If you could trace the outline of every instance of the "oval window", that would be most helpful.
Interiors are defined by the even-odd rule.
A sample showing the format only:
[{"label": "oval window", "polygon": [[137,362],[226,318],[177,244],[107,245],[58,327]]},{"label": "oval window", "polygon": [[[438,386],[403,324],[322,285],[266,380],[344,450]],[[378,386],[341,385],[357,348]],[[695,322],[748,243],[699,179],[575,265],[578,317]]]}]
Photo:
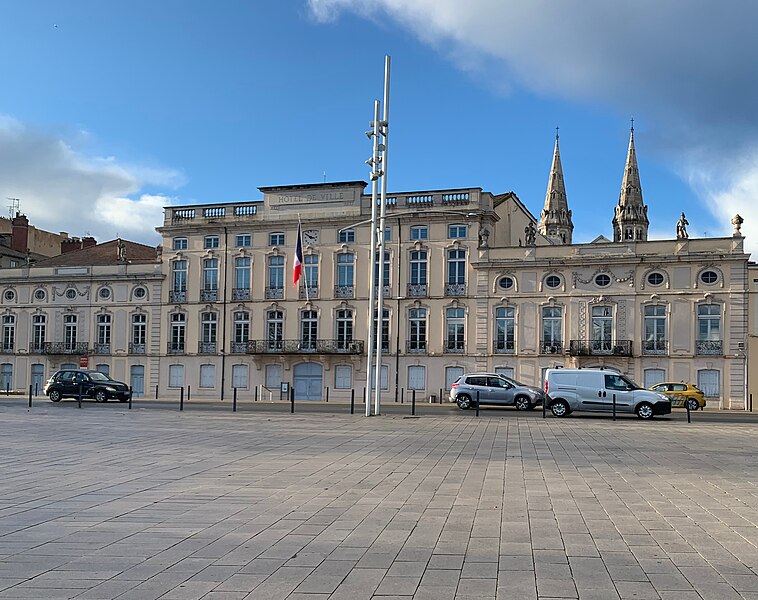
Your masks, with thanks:
[{"label": "oval window", "polygon": [[10,301],[14,300],[15,296],[15,292],[12,290],[7,290],[4,295],[5,299],[9,301]]},{"label": "oval window", "polygon": [[664,276],[661,273],[656,272],[648,274],[647,280],[650,285],[657,286],[662,284],[664,280]]},{"label": "oval window", "polygon": [[703,272],[702,272],[700,277],[702,282],[706,284],[712,284],[718,282],[718,274],[714,271],[708,270]]},{"label": "oval window", "polygon": [[41,289],[39,289],[34,292],[34,298],[37,300],[41,300],[39,301],[45,300],[46,296],[46,292]]},{"label": "oval window", "polygon": [[561,282],[561,278],[555,275],[551,275],[546,278],[545,284],[546,282],[547,287],[552,288],[556,288],[560,286]]},{"label": "oval window", "polygon": [[72,299],[76,298],[76,294],[77,296],[76,290],[72,289],[69,289],[65,292],[66,298],[71,299]]},{"label": "oval window", "polygon": [[134,294],[135,298],[141,299],[145,297],[146,296],[146,292],[145,288],[141,287],[139,287],[134,290]]},{"label": "oval window", "polygon": [[595,281],[596,285],[600,287],[606,287],[611,283],[611,279],[609,275],[603,273],[596,275]]},{"label": "oval window", "polygon": [[499,279],[498,284],[500,288],[505,289],[510,289],[514,286],[514,282],[513,278],[508,276],[504,276]]},{"label": "oval window", "polygon": [[108,288],[104,287],[99,290],[99,297],[102,299],[109,299],[111,296],[111,290]]}]

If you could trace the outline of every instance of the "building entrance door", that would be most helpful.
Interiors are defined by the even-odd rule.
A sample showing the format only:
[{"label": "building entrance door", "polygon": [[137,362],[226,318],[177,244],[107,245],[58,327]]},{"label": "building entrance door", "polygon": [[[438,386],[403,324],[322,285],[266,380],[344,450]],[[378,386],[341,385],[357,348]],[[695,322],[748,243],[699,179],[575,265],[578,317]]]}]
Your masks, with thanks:
[{"label": "building entrance door", "polygon": [[302,363],[294,366],[294,387],[296,400],[303,400],[318,401],[322,399],[323,377],[323,373],[322,366],[317,363]]}]

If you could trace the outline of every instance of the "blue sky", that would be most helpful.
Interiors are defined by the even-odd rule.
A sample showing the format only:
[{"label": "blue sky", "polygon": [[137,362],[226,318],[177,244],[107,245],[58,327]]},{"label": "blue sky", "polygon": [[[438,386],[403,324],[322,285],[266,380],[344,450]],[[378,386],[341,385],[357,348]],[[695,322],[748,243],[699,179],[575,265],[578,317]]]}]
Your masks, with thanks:
[{"label": "blue sky", "polygon": [[22,209],[38,227],[108,240],[118,235],[156,245],[164,205],[260,199],[259,186],[323,182],[367,179],[370,143],[362,133],[369,128],[374,99],[382,96],[384,54],[392,55],[388,189],[398,191],[477,186],[496,193],[513,190],[536,216],[543,204],[556,126],[560,126],[562,160],[577,242],[611,234],[611,220],[621,184],[631,116],[635,117],[635,134],[644,198],[649,207],[651,237],[674,237],[678,213],[686,211],[692,236],[731,234],[730,217],[740,211],[749,248],[757,248],[758,228],[749,209],[758,184],[758,124],[753,115],[758,98],[754,72],[758,51],[749,27],[758,20],[758,8],[750,0],[729,0],[717,6],[700,0],[638,1],[632,4],[602,0],[468,0],[262,0],[256,1],[33,0],[0,4],[0,198],[19,198]]}]

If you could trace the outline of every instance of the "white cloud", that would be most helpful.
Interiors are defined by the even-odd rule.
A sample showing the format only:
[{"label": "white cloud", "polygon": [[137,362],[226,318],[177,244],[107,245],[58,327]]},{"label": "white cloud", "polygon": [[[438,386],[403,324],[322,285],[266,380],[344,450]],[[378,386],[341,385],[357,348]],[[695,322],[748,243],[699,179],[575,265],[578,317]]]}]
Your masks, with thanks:
[{"label": "white cloud", "polygon": [[[494,90],[521,87],[542,95],[609,107],[621,116],[636,115],[656,144],[656,153],[684,178],[696,182],[702,202],[723,225],[709,235],[730,233],[729,221],[736,211],[745,213],[758,171],[758,121],[753,117],[758,100],[758,78],[753,76],[758,59],[758,46],[754,41],[754,23],[758,22],[758,4],[752,0],[728,0],[719,4],[702,0],[638,0],[626,3],[601,0],[413,0],[307,0],[315,19],[326,21],[338,18],[341,11],[350,11],[368,18],[393,20],[448,57],[463,70],[485,72]],[[753,251],[758,250],[758,239],[747,219],[744,228]]]},{"label": "white cloud", "polygon": [[182,184],[184,178],[177,171],[150,166],[128,165],[113,157],[87,156],[58,135],[30,128],[7,116],[0,115],[0,197],[19,198],[21,210],[34,226],[54,232],[65,231],[74,236],[89,234],[101,241],[106,241],[117,236],[152,245],[159,243],[160,239],[153,229],[162,222],[163,214],[162,207],[172,203],[172,197],[145,193],[147,185],[174,188]]}]

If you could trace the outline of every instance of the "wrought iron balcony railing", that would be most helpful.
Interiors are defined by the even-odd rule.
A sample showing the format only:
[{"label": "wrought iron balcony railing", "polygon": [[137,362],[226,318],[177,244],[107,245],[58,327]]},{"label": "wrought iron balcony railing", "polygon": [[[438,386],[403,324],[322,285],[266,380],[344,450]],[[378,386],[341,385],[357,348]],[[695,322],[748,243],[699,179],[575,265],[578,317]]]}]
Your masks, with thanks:
[{"label": "wrought iron balcony railing", "polygon": [[663,355],[667,354],[667,340],[661,339],[654,339],[652,340],[643,340],[641,344],[642,350],[642,355]]},{"label": "wrought iron balcony railing", "polygon": [[413,353],[418,354],[427,352],[427,341],[424,339],[420,340],[408,340],[406,343],[406,349],[407,353]]},{"label": "wrought iron balcony railing", "polygon": [[99,355],[111,355],[111,343],[95,343],[92,350],[92,354]]},{"label": "wrought iron balcony railing", "polygon": [[271,300],[283,299],[284,295],[284,287],[266,287],[265,291],[265,295],[266,299],[273,299]]},{"label": "wrought iron balcony railing", "polygon": [[334,291],[334,298],[354,298],[354,286],[350,285],[342,285],[340,286],[335,286]]},{"label": "wrought iron balcony railing", "polygon": [[627,356],[632,356],[632,340],[570,340],[569,354],[573,356],[596,356],[600,355]]},{"label": "wrought iron balcony railing", "polygon": [[465,345],[463,341],[447,341],[444,346],[444,353],[453,354],[463,354],[465,351]]},{"label": "wrought iron balcony railing", "polygon": [[515,353],[515,340],[504,340],[495,340],[493,344],[493,352],[496,354],[511,354]]},{"label": "wrought iron balcony railing", "polygon": [[187,303],[187,294],[186,290],[171,290],[169,293],[169,302],[174,303]]},{"label": "wrought iron balcony railing", "polygon": [[45,342],[44,347],[44,354],[53,355],[84,355],[88,353],[88,346],[87,342]]},{"label": "wrought iron balcony railing", "polygon": [[364,354],[364,340],[321,340],[250,340],[246,342],[235,342],[232,346],[232,352],[238,353],[259,354]]},{"label": "wrought iron balcony railing", "polygon": [[559,341],[547,340],[542,340],[540,347],[540,354],[546,355],[557,354],[563,354],[564,349],[563,347],[563,343]]},{"label": "wrought iron balcony railing", "polygon": [[146,354],[146,344],[142,343],[137,343],[129,342],[129,354]]},{"label": "wrought iron balcony railing", "polygon": [[701,355],[723,355],[723,342],[720,340],[696,340],[696,354]]},{"label": "wrought iron balcony railing", "polygon": [[246,301],[250,300],[251,296],[250,289],[248,288],[232,288],[232,301]]},{"label": "wrought iron balcony railing", "polygon": [[[391,287],[392,286],[386,285],[384,286],[383,287],[383,296],[386,300],[387,299],[392,297],[391,291]],[[378,297],[379,291],[379,286],[374,285],[374,288],[375,296]]]},{"label": "wrought iron balcony railing", "polygon": [[447,283],[445,291],[446,296],[466,296],[466,283]]},{"label": "wrought iron balcony railing", "polygon": [[167,353],[173,355],[179,355],[185,353],[185,342],[183,341],[177,342],[179,341],[171,341],[167,343]]},{"label": "wrought iron balcony railing", "polygon": [[318,286],[313,286],[306,288],[301,286],[299,289],[299,299],[304,300],[309,299],[311,300],[319,298],[319,290]]},{"label": "wrought iron balcony railing", "polygon": [[0,353],[7,354],[13,354],[14,352],[14,348],[13,344],[3,344],[0,348]]},{"label": "wrought iron balcony railing", "polygon": [[30,344],[29,352],[33,354],[41,354],[45,353],[45,343],[43,342],[37,342],[39,343],[32,342],[31,346]]},{"label": "wrought iron balcony railing", "polygon": [[218,289],[204,289],[200,291],[200,300],[207,302],[216,302],[218,299]]},{"label": "wrought iron balcony railing", "polygon": [[198,344],[198,354],[215,354],[217,351],[217,345],[216,341],[210,342],[199,341]]},{"label": "wrought iron balcony railing", "polygon": [[408,284],[408,297],[428,297],[428,285],[424,283],[425,284]]}]

